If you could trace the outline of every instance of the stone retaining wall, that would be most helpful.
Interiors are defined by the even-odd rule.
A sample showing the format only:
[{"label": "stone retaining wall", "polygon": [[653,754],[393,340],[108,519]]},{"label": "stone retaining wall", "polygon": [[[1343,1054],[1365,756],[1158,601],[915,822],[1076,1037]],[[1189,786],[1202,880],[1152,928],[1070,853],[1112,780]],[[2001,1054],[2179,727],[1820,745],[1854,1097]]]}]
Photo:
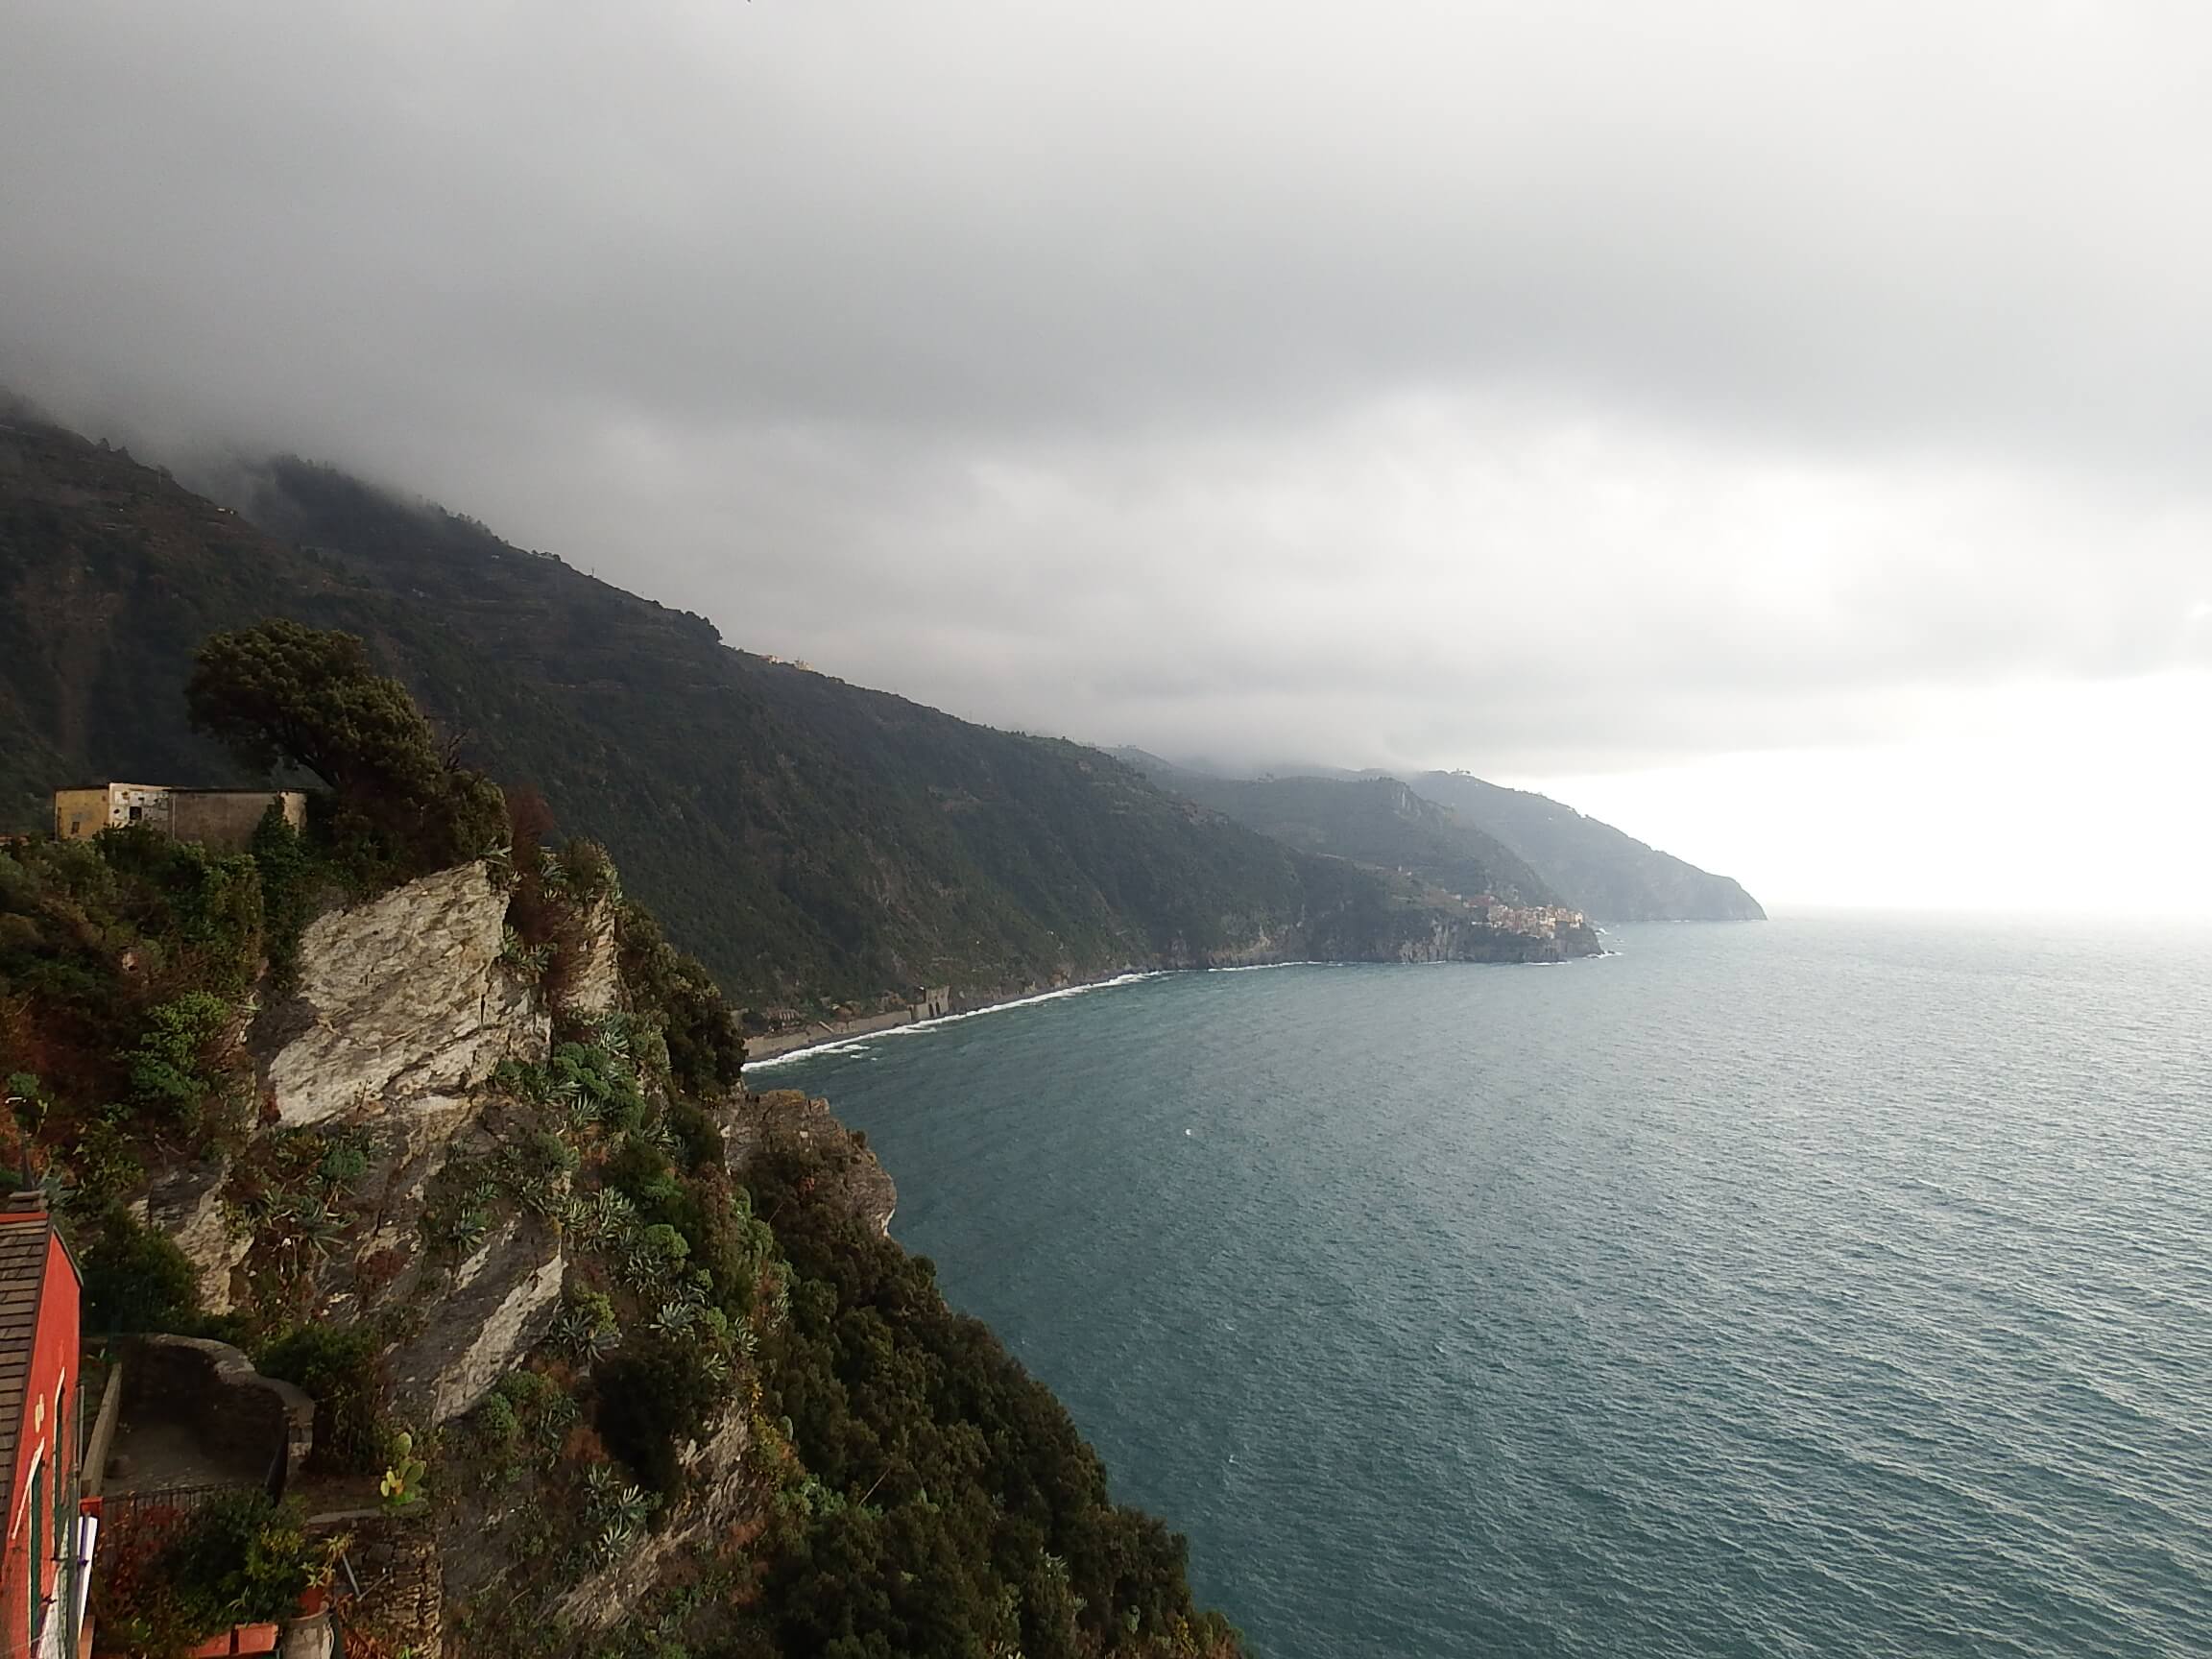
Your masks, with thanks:
[{"label": "stone retaining wall", "polygon": [[134,1338],[124,1353],[122,1412],[126,1420],[165,1420],[188,1426],[208,1451],[267,1481],[274,1495],[280,1496],[290,1487],[313,1444],[315,1402],[290,1382],[261,1376],[238,1349],[213,1340],[157,1334]]}]

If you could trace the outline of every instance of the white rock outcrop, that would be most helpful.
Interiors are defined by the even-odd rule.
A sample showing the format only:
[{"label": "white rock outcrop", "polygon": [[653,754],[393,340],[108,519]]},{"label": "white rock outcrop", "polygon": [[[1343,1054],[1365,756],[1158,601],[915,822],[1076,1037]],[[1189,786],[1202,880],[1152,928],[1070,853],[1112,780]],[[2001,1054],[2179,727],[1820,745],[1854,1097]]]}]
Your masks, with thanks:
[{"label": "white rock outcrop", "polygon": [[433,1427],[471,1408],[543,1335],[558,1308],[565,1268],[563,1253],[548,1227],[511,1218],[457,1270],[422,1332],[391,1356],[397,1403],[403,1410],[419,1408]]},{"label": "white rock outcrop", "polygon": [[234,1229],[232,1215],[223,1200],[229,1166],[225,1163],[187,1166],[165,1173],[132,1208],[134,1214],[168,1234],[196,1270],[204,1310],[214,1315],[228,1312],[234,1308],[233,1276],[250,1250],[251,1239],[242,1229]]},{"label": "white rock outcrop", "polygon": [[621,1006],[622,993],[619,970],[619,949],[616,937],[616,906],[610,899],[600,898],[589,902],[580,920],[578,941],[565,971],[559,1001],[565,1011],[589,1018],[612,1012]]},{"label": "white rock outcrop", "polygon": [[363,1106],[451,1093],[480,1081],[504,1058],[541,1059],[549,1043],[549,1020],[499,958],[507,905],[483,864],[474,862],[421,878],[366,903],[327,913],[309,925],[301,942],[297,998],[267,1017],[276,1043],[262,1069],[262,1081],[285,1125],[311,1124]]}]

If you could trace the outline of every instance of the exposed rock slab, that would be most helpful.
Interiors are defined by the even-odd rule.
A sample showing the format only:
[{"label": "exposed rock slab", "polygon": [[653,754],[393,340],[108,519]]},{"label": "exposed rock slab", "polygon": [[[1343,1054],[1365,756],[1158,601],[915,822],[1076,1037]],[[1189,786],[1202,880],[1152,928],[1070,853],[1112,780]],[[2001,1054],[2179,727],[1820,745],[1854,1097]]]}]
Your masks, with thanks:
[{"label": "exposed rock slab", "polygon": [[741,1172],[746,1164],[762,1152],[788,1145],[832,1153],[831,1200],[884,1237],[898,1201],[895,1185],[874,1153],[832,1115],[826,1100],[811,1098],[800,1091],[782,1090],[749,1095],[733,1103],[724,1133],[726,1155],[731,1167]]},{"label": "exposed rock slab", "polygon": [[421,1332],[399,1346],[392,1358],[396,1404],[400,1417],[434,1427],[469,1409],[540,1341],[558,1309],[565,1261],[553,1230],[541,1222],[509,1219],[460,1265]]},{"label": "exposed rock slab", "polygon": [[549,1021],[500,959],[506,904],[482,863],[473,863],[421,878],[369,902],[325,914],[308,926],[301,945],[298,993],[287,1004],[265,1015],[257,1034],[266,1055],[261,1080],[286,1125],[311,1124],[374,1102],[450,1093],[484,1079],[502,1059],[541,1059],[549,1041]]},{"label": "exposed rock slab", "polygon": [[616,906],[612,899],[603,897],[592,901],[585,909],[579,923],[576,943],[565,955],[559,978],[558,1003],[564,1011],[589,1019],[617,1010],[622,1002],[618,944],[615,931]]},{"label": "exposed rock slab", "polygon": [[168,1234],[196,1269],[204,1309],[214,1315],[228,1312],[235,1305],[233,1277],[251,1248],[251,1238],[234,1228],[222,1197],[230,1167],[224,1162],[184,1166],[162,1176],[134,1208],[144,1219]]}]

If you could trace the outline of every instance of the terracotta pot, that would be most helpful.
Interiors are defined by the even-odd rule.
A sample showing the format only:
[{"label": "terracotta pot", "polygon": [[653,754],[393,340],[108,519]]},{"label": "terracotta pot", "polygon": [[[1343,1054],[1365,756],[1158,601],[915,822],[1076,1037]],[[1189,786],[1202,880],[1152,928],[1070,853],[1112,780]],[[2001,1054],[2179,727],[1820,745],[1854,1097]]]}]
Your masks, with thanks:
[{"label": "terracotta pot", "polygon": [[328,1587],[325,1585],[311,1585],[302,1591],[300,1599],[300,1612],[301,1616],[312,1616],[322,1613],[327,1605],[328,1596]]},{"label": "terracotta pot", "polygon": [[236,1625],[232,1633],[233,1639],[232,1652],[238,1655],[268,1654],[276,1651],[279,1638],[279,1625],[274,1622]]}]

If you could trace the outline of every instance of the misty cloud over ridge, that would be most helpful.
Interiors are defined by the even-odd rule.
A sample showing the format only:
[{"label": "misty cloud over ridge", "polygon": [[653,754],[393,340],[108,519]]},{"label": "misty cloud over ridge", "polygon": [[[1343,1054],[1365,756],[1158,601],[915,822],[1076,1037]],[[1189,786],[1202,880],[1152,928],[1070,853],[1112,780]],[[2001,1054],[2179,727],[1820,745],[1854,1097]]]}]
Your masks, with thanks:
[{"label": "misty cloud over ridge", "polygon": [[1663,765],[1707,754],[1894,738],[1952,690],[2212,667],[2205,446],[2212,423],[2212,233],[2197,174],[2212,121],[2192,82],[2212,24],[2180,6],[1759,6],[797,4],[290,7],[21,7],[0,85],[0,379],[166,454],[296,449],[433,496],[643,592],[711,614],[730,637],[992,721],[1166,750],[1540,774]]}]

